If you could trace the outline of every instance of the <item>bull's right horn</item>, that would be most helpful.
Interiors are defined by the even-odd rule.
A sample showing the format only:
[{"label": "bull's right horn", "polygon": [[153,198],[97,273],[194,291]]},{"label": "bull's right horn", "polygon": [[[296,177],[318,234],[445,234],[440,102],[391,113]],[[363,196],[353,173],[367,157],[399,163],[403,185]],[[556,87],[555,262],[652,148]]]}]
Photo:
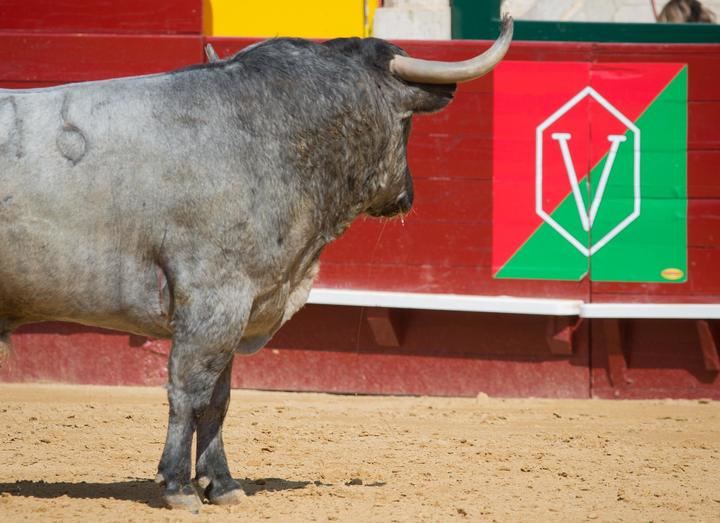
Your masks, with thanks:
[{"label": "bull's right horn", "polygon": [[491,47],[484,53],[468,60],[457,62],[451,62],[424,60],[400,55],[396,55],[391,61],[389,66],[391,73],[407,81],[430,84],[449,84],[469,81],[480,77],[491,71],[500,61],[506,53],[512,40],[513,30],[513,20],[510,15],[504,14],[502,22],[501,34]]}]

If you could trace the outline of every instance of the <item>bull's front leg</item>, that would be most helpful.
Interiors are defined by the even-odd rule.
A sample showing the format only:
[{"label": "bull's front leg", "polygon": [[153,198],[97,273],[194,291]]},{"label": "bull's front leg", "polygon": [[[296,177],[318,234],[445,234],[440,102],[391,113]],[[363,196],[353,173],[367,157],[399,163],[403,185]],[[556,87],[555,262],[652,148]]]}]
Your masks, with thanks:
[{"label": "bull's front leg", "polygon": [[[240,484],[232,478],[225,453],[222,436],[222,428],[229,404],[231,385],[232,359],[217,381],[210,404],[203,414],[197,420],[197,448],[196,479],[197,483],[204,491],[205,496],[211,503],[221,505],[234,504],[240,501],[245,495]],[[261,349],[269,340],[272,336],[259,336],[241,340],[235,350],[235,354],[248,355],[253,354]]]},{"label": "bull's front leg", "polygon": [[[216,478],[219,493],[225,494],[236,489],[229,474],[222,450],[221,427],[228,401],[230,370],[234,349],[242,335],[249,315],[251,300],[247,294],[232,289],[216,288],[211,292],[199,291],[196,284],[190,293],[185,294],[175,303],[180,303],[173,316],[173,344],[169,362],[169,382],[168,386],[169,418],[166,442],[158,470],[158,481],[165,484],[164,498],[169,507],[198,511],[200,501],[191,482],[191,449],[193,433],[200,424],[203,428],[198,432],[199,444],[202,438],[203,450],[198,457],[200,463],[205,463],[206,470],[211,471]],[[205,420],[213,420],[217,428],[213,429],[213,423],[207,424]],[[222,454],[222,465],[216,458]]]},{"label": "bull's front leg", "polygon": [[224,449],[222,435],[222,428],[230,400],[232,359],[216,383],[210,405],[197,421],[197,448],[196,479],[199,486],[204,489],[204,494],[211,503],[218,504],[235,504],[244,497],[244,493],[239,483],[232,478],[228,465]]}]

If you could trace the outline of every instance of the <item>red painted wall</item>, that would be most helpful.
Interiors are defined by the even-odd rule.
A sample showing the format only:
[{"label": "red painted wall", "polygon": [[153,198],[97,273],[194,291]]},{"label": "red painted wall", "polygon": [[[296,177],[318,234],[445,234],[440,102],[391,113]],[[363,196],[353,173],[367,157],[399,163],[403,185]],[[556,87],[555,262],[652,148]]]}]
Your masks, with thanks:
[{"label": "red painted wall", "polygon": [[124,34],[135,33],[158,34],[202,34],[203,16],[202,2],[195,0],[124,0],[120,2],[112,0],[3,0],[0,4],[0,31],[7,32],[11,31],[57,33],[101,33]]},{"label": "red painted wall", "polygon": [[[690,280],[682,285],[662,285],[493,280],[490,274],[492,195],[492,77],[462,85],[448,111],[416,119],[409,150],[409,159],[416,183],[416,206],[404,223],[360,218],[343,237],[324,253],[319,285],[331,287],[496,295],[557,297],[601,301],[720,302],[720,177],[720,88],[713,78],[720,67],[720,45],[639,45],[518,42],[513,45],[508,60],[685,62],[689,64],[689,214]],[[234,384],[241,387],[345,392],[472,395],[482,391],[493,395],[582,397],[709,396],[720,398],[718,371],[709,369],[696,322],[626,322],[621,325],[621,349],[613,341],[613,326],[586,321],[572,334],[572,346],[550,342],[564,327],[552,318],[425,311],[399,311],[396,318],[399,346],[379,346],[366,316],[374,311],[350,307],[308,306],[294,318],[258,356],[236,360]],[[26,87],[165,71],[204,60],[195,2],[171,3],[186,14],[172,22],[154,20],[152,16],[125,19],[116,12],[82,16],[61,1],[57,16],[36,17],[37,10],[17,8],[13,17],[0,17],[0,87]],[[26,327],[14,336],[15,354],[0,368],[0,380],[128,384],[163,384],[169,344],[125,335],[66,325],[50,324]],[[400,42],[413,56],[462,60],[485,48],[487,43],[467,41],[445,42]],[[253,42],[240,39],[209,38],[222,57]]]}]

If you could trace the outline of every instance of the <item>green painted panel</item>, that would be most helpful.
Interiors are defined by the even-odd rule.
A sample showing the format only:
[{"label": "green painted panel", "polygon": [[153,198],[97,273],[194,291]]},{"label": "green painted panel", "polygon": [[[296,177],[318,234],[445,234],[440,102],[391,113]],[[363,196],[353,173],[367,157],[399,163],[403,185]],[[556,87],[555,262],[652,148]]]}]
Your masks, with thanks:
[{"label": "green painted panel", "polygon": [[[686,185],[687,129],[687,70],[686,66],[635,122],[641,131],[641,204],[639,216],[594,253],[589,259],[544,221],[494,277],[502,278],[580,280],[589,270],[592,281],[604,281],[682,283],[687,279],[687,193]],[[625,141],[619,148],[589,237],[582,228],[573,196],[569,194],[550,216],[584,246],[597,244],[634,211],[633,135],[628,130]],[[608,159],[608,154],[591,170],[589,181],[586,176],[579,181],[586,210],[598,190],[603,169]]]},{"label": "green painted panel", "polygon": [[[561,41],[594,42],[657,43],[720,43],[720,24],[670,24],[648,23],[605,23],[515,20],[514,39],[518,41]],[[453,39],[475,39],[492,40],[498,36],[501,7],[501,0],[451,0],[452,32]]]},{"label": "green painted panel", "polygon": [[[641,203],[639,216],[615,237],[591,257],[591,280],[596,281],[654,282],[685,282],[687,277],[687,175],[687,68],[683,68],[676,78],[666,87],[636,122],[641,131]],[[603,196],[603,201],[591,231],[593,244],[599,241],[614,228],[619,221],[632,213],[634,206],[633,196],[632,147],[621,147],[618,152],[616,163],[620,168],[614,170]],[[597,189],[600,177],[596,169],[591,175],[591,195]],[[628,142],[632,139],[628,132]]]},{"label": "green painted panel", "polygon": [[[519,20],[515,23],[514,39],[521,41],[525,40],[534,41],[620,42],[629,43],[720,43],[720,26],[711,24],[670,24],[648,23],[601,23],[579,22],[524,21]],[[497,24],[494,35],[491,30],[486,36],[477,36],[483,39],[492,39],[497,37]]]}]

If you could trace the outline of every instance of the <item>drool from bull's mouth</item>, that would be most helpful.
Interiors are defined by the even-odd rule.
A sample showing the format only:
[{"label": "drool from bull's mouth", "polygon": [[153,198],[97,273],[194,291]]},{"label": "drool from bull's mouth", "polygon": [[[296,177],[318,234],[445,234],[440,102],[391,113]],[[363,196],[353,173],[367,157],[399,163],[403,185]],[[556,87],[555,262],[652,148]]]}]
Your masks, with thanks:
[{"label": "drool from bull's mouth", "polygon": [[216,505],[241,501],[242,489],[230,474],[221,433],[229,398],[233,356],[258,351],[307,300],[322,249],[361,214],[404,217],[412,206],[413,190],[406,154],[412,115],[440,111],[452,100],[456,84],[486,75],[504,56],[512,40],[512,19],[504,17],[500,37],[486,52],[464,62],[450,63],[409,58],[399,47],[378,39],[342,38],[319,43],[296,39],[273,38],[223,60],[209,47],[209,62],[171,73],[27,90],[0,90],[0,176],[3,193],[12,195],[12,205],[0,208],[0,242],[11,247],[0,250],[0,341],[21,324],[49,320],[69,321],[172,340],[168,382],[169,416],[167,436],[157,474],[168,506],[196,510],[202,505],[191,478],[191,443],[197,435],[195,478],[203,497]]}]

